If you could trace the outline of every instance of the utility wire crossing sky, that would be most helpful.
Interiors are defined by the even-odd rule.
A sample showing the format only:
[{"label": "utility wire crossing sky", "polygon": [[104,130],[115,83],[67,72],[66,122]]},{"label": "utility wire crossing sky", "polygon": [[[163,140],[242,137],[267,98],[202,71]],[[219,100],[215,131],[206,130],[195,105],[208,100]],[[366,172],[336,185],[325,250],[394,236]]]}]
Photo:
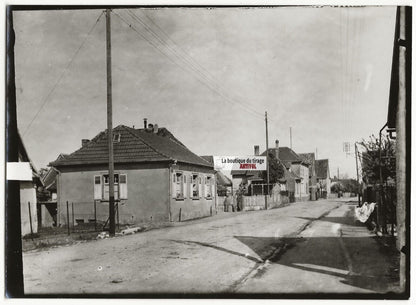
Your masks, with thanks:
[{"label": "utility wire crossing sky", "polygon": [[[280,146],[290,146],[288,128],[292,128],[293,148],[297,153],[318,152],[318,158],[330,158],[331,176],[335,176],[339,166],[341,174],[355,177],[355,159],[342,152],[343,141],[353,143],[378,132],[386,121],[396,7],[334,7],[212,8],[155,8],[115,9],[112,14],[113,126],[120,124],[141,127],[144,116],[151,122],[167,128],[192,151],[201,155],[253,155],[253,145],[260,145],[261,150],[265,150],[265,135],[264,112],[268,111],[269,131],[269,147],[279,138]],[[18,11],[14,13],[18,125],[28,151],[37,167],[44,167],[61,153],[70,153],[81,147],[81,138],[92,138],[106,127],[105,23],[102,10],[59,10],[53,11]]]}]

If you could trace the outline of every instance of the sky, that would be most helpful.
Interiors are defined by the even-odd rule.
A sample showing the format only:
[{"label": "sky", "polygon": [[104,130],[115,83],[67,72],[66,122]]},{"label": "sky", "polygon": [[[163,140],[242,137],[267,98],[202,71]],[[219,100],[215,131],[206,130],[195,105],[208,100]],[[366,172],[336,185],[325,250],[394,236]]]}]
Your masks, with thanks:
[{"label": "sky", "polygon": [[[343,152],[343,143],[359,141],[379,132],[386,122],[396,8],[392,6],[368,7],[342,7],[202,8],[115,9],[111,14],[113,113],[113,125],[143,127],[143,118],[168,129],[193,152],[199,155],[239,156],[254,154],[253,146],[258,144],[263,152],[266,144],[264,112],[268,112],[269,148],[279,139],[280,146],[290,146],[290,127],[292,131],[292,149],[298,153],[317,152],[318,159],[329,159],[331,177],[337,174],[338,168],[341,176],[356,177],[355,158]],[[106,128],[106,68],[105,17],[100,10],[59,10],[55,11],[14,11],[14,25],[16,36],[15,52],[18,128],[30,156],[37,168],[45,167],[61,153],[71,153],[81,147],[81,139],[90,139]]]}]

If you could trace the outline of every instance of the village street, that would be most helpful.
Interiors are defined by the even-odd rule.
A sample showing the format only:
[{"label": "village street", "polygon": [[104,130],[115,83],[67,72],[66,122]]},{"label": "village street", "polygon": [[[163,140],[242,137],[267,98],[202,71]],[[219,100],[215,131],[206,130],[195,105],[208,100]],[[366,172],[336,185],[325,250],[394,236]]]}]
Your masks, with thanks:
[{"label": "village street", "polygon": [[194,293],[323,293],[384,293],[394,288],[393,281],[389,276],[390,257],[381,251],[379,244],[362,224],[355,223],[353,211],[356,202],[333,200],[294,203],[289,206],[272,210],[240,213],[227,213],[180,224],[176,226],[132,235],[89,242],[37,252],[24,252],[24,285],[26,294],[85,294]]}]

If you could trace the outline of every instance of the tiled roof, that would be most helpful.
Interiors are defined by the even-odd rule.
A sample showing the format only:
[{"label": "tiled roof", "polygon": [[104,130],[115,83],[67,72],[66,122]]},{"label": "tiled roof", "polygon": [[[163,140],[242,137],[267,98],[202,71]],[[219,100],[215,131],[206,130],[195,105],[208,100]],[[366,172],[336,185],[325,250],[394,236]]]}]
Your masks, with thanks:
[{"label": "tiled roof", "polygon": [[314,162],[315,158],[315,153],[300,153],[298,154],[301,159],[309,163],[310,164],[312,164]]},{"label": "tiled roof", "polygon": [[292,179],[295,180],[301,180],[302,178],[291,171],[287,170],[285,172],[285,180],[287,181]]},{"label": "tiled roof", "polygon": [[[142,129],[135,129],[122,125],[120,125],[113,129],[113,135],[120,134],[120,142],[114,142],[114,163],[141,163],[161,161],[173,161],[175,160],[179,162],[208,167],[213,167],[209,163],[189,150],[165,128],[159,128],[158,132],[156,133]],[[87,144],[71,154],[62,159],[51,162],[51,165],[56,167],[70,165],[103,164],[108,163],[108,146],[107,131],[101,132]]]},{"label": "tiled roof", "polygon": [[203,156],[199,156],[202,158],[206,161],[210,163],[210,164],[214,164],[213,156],[211,155],[205,155]]},{"label": "tiled roof", "polygon": [[[296,163],[301,162],[305,163],[305,161],[296,153],[290,148],[288,147],[279,147],[278,158],[279,159],[283,162],[285,163],[287,162]],[[269,148],[269,152],[274,153],[274,150],[276,150],[276,148]],[[265,156],[266,156],[266,151],[265,151],[260,155]],[[310,163],[308,162],[307,162],[308,164]]]},{"label": "tiled roof", "polygon": [[316,175],[318,179],[325,179],[330,177],[327,177],[328,173],[329,163],[328,159],[324,159],[320,160],[316,160],[315,163]]},{"label": "tiled roof", "polygon": [[[217,184],[221,186],[232,186],[232,181],[222,172],[218,170],[217,169],[216,174]],[[214,159],[212,155],[206,155],[204,156],[199,156],[202,158],[213,166],[214,164]]]},{"label": "tiled roof", "polygon": [[28,154],[26,148],[20,135],[19,131],[17,132],[18,138],[18,154],[19,162],[29,162],[32,172],[32,177],[35,182],[39,182],[42,186],[43,181],[40,178],[39,172],[38,171]]},{"label": "tiled roof", "polygon": [[232,186],[232,181],[220,171],[217,171],[216,173],[216,177],[218,185],[225,186]]},{"label": "tiled roof", "polygon": [[311,176],[315,175],[313,173],[315,161],[315,153],[301,153],[299,154],[298,154],[301,159],[305,162],[309,163],[309,175]]}]

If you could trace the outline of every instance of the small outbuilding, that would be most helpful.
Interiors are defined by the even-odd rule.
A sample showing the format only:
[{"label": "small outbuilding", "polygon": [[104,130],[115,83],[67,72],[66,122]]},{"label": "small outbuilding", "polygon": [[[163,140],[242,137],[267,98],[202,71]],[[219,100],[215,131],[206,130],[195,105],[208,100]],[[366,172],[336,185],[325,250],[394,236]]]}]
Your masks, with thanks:
[{"label": "small outbuilding", "polygon": [[40,178],[37,170],[29,156],[22,140],[20,134],[18,134],[18,158],[19,162],[25,162],[29,163],[30,167],[30,171],[29,176],[31,176],[31,179],[20,180],[20,196],[21,228],[21,232],[22,236],[38,232],[38,222],[37,199],[37,187],[42,186],[42,182]]}]

